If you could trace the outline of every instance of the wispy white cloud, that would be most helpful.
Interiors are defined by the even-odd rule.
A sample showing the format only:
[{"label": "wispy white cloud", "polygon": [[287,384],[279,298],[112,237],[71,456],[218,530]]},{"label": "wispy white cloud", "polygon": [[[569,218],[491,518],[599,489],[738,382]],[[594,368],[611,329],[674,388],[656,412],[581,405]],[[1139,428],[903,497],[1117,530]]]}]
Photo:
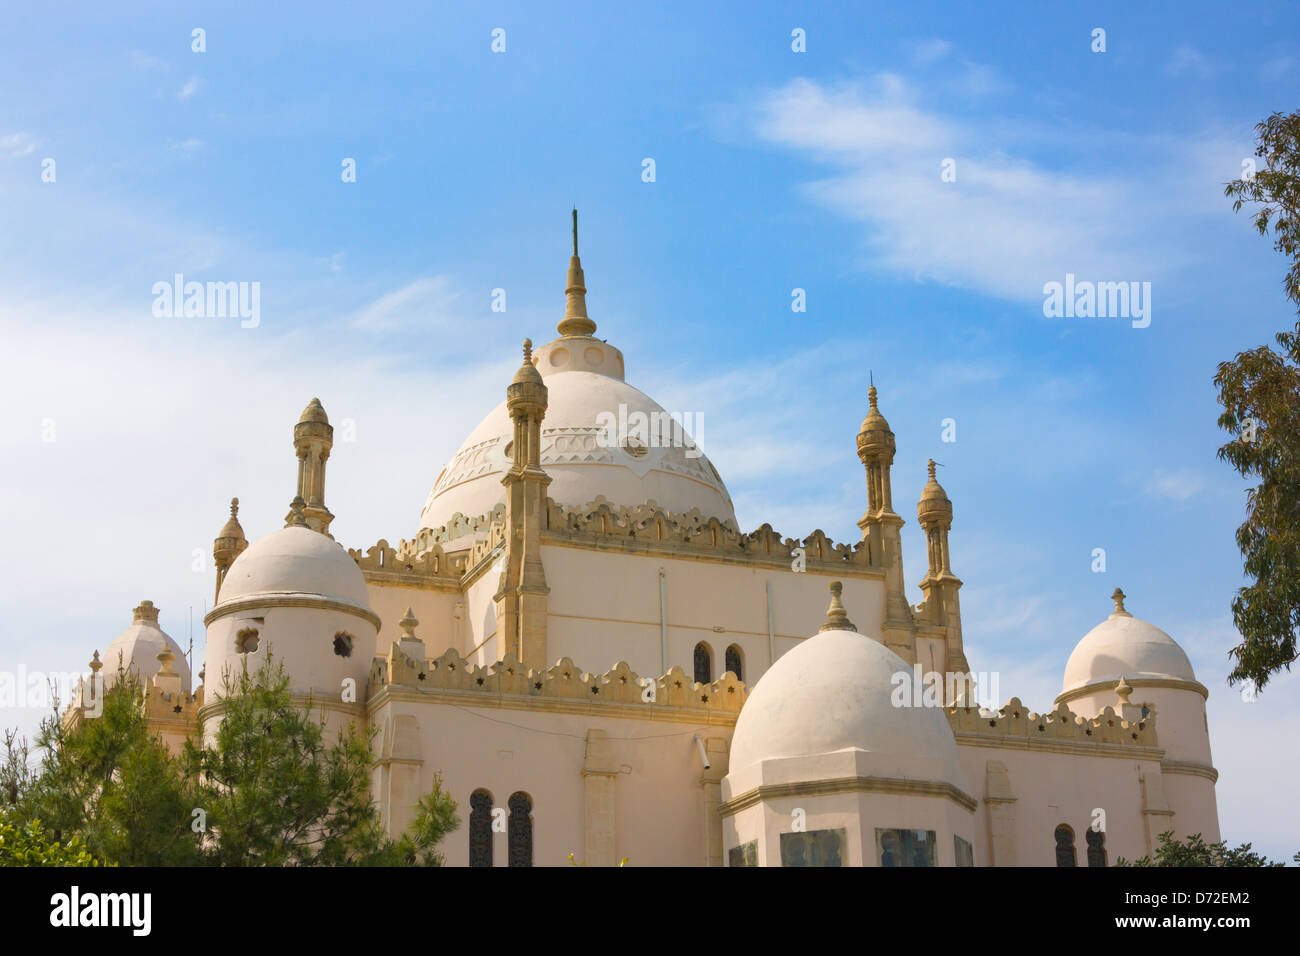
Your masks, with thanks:
[{"label": "wispy white cloud", "polygon": [[[1145,197],[1132,182],[1048,168],[998,149],[987,131],[920,106],[917,92],[897,75],[883,75],[870,84],[822,84],[799,78],[761,98],[753,124],[760,139],[803,153],[833,169],[829,176],[803,184],[803,190],[810,199],[868,226],[869,263],[911,277],[965,286],[1011,299],[1041,301],[1044,282],[1062,279],[1067,272],[1095,278],[1149,278],[1173,257],[1167,248],[1157,260],[1137,227],[1156,200]],[[941,179],[945,159],[954,160],[955,182]]]},{"label": "wispy white cloud", "polygon": [[11,158],[19,158],[29,155],[35,151],[37,143],[29,133],[19,132],[0,136],[0,152]]},{"label": "wispy white cloud", "polygon": [[347,324],[360,332],[385,333],[408,329],[444,327],[462,317],[464,313],[463,293],[455,289],[450,278],[444,275],[418,279],[380,297],[354,314]]},{"label": "wispy white cloud", "polygon": [[192,96],[199,88],[200,84],[200,79],[196,74],[188,79],[177,92],[177,98],[180,100],[185,100]]},{"label": "wispy white cloud", "polygon": [[1157,471],[1146,484],[1146,493],[1177,502],[1184,502],[1198,495],[1205,488],[1204,480],[1196,473],[1187,469],[1174,471]]},{"label": "wispy white cloud", "polygon": [[1185,75],[1191,75],[1203,78],[1211,75],[1214,71],[1208,60],[1194,47],[1184,45],[1176,49],[1166,66],[1166,71],[1170,76],[1177,77]]},{"label": "wispy white cloud", "polygon": [[953,51],[953,43],[940,38],[930,38],[925,40],[915,41],[906,45],[913,63],[919,66],[926,66],[944,58]]},{"label": "wispy white cloud", "polygon": [[191,137],[182,141],[173,141],[169,142],[169,148],[173,151],[188,154],[196,152],[202,148],[203,144],[202,140],[196,137]]},{"label": "wispy white cloud", "polygon": [[158,69],[165,69],[167,65],[165,61],[158,57],[141,50],[133,50],[130,54],[130,61],[133,69],[140,71],[148,71]]}]

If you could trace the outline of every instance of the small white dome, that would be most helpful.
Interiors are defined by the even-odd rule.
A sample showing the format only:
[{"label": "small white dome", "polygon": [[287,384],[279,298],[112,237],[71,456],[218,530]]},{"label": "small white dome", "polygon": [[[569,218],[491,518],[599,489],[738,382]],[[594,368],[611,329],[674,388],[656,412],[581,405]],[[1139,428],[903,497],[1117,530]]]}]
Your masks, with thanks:
[{"label": "small white dome", "polygon": [[[672,427],[667,411],[650,397],[623,381],[622,354],[597,338],[568,335],[537,349],[532,357],[548,390],[548,405],[542,424],[541,464],[552,479],[546,494],[567,507],[581,507],[601,496],[617,505],[638,506],[652,500],[669,512],[684,513],[694,509],[723,521],[736,521],[731,498],[718,472],[698,448],[689,449],[647,438]],[[487,514],[506,499],[501,479],[512,463],[514,427],[504,400],[476,427],[438,477],[421,513],[420,528],[438,528],[459,513],[471,518]],[[602,423],[618,420],[632,439],[625,448],[602,445]],[[680,422],[697,439],[702,429],[688,418]]]},{"label": "small white dome", "polygon": [[934,778],[960,785],[961,776],[954,736],[941,707],[895,706],[891,698],[895,675],[904,674],[910,682],[912,670],[900,657],[870,636],[850,630],[832,629],[819,632],[782,656],[760,679],[742,708],[735,728],[730,755],[731,773],[765,760],[820,755],[853,749],[865,751],[881,758],[872,771],[885,775],[913,775],[919,759],[934,770]]},{"label": "small white dome", "polygon": [[314,594],[364,607],[369,608],[368,592],[363,573],[344,548],[327,536],[303,526],[290,526],[266,536],[248,547],[232,564],[221,586],[218,604],[255,595],[294,593]]},{"label": "small white dome", "polygon": [[153,677],[162,669],[158,656],[166,646],[174,656],[172,670],[181,677],[181,688],[190,688],[190,671],[182,648],[157,625],[157,609],[148,601],[144,601],[135,611],[133,623],[110,643],[100,659],[104,666],[101,672],[107,687],[116,682],[119,666],[136,672],[143,681]]},{"label": "small white dome", "polygon": [[1176,679],[1195,682],[1196,678],[1186,652],[1166,633],[1148,622],[1135,618],[1121,608],[1088,632],[1076,646],[1067,661],[1063,683],[1063,693],[1094,683],[1117,683],[1122,675],[1128,679]]}]

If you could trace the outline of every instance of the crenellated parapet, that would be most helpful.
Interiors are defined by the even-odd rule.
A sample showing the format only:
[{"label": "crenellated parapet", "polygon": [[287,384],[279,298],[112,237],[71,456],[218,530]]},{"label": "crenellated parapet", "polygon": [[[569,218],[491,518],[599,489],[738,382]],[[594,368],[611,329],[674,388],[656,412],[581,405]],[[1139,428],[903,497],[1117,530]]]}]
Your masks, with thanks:
[{"label": "crenellated parapet", "polygon": [[1126,721],[1109,706],[1094,718],[1085,718],[1074,713],[1063,703],[1047,714],[1034,714],[1017,698],[1013,697],[996,712],[961,705],[944,709],[959,744],[992,746],[1091,745],[1158,748],[1154,710],[1150,710],[1142,720]]},{"label": "crenellated parapet", "polygon": [[506,506],[499,503],[490,513],[474,517],[468,517],[458,512],[444,525],[434,528],[421,529],[411,540],[402,540],[398,549],[402,555],[415,555],[431,549],[436,546],[471,537],[478,537],[491,534],[494,526],[504,527]]},{"label": "crenellated parapet", "polygon": [[349,549],[349,554],[356,562],[365,575],[368,582],[388,584],[418,583],[439,580],[451,585],[457,585],[467,566],[468,556],[465,552],[446,553],[440,544],[434,544],[426,550],[415,554],[405,547],[394,548],[385,539],[381,539],[363,553],[357,549]]},{"label": "crenellated parapet", "polygon": [[804,539],[784,538],[767,523],[747,534],[740,532],[732,521],[704,515],[697,508],[685,513],[670,513],[651,501],[635,506],[618,506],[600,496],[583,507],[569,508],[548,498],[544,540],[603,548],[613,545],[628,551],[647,550],[776,563],[787,567],[800,556],[807,567],[839,572],[856,567],[865,570],[873,567],[866,545],[837,544],[818,529]]},{"label": "crenellated parapet", "polygon": [[[434,695],[465,695],[488,702],[502,698],[566,705],[569,710],[575,705],[625,707],[635,711],[625,716],[646,716],[666,709],[705,718],[713,714],[734,722],[748,694],[745,685],[731,671],[707,685],[693,681],[676,665],[660,678],[641,678],[623,661],[601,675],[585,672],[566,657],[543,670],[526,667],[512,653],[484,668],[467,661],[453,648],[434,659],[418,660],[394,641],[387,656],[374,658],[371,669],[368,695],[371,699],[388,688],[411,688]],[[416,643],[409,648],[416,651],[421,645]]]}]

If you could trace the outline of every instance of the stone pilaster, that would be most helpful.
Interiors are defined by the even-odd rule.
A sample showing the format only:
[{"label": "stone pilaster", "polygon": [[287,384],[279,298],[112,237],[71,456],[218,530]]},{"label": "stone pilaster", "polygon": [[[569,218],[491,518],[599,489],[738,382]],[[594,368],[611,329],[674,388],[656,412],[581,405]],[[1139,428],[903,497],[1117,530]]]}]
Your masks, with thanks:
[{"label": "stone pilaster", "polygon": [[606,731],[593,729],[587,733],[585,758],[582,770],[584,797],[584,862],[589,866],[613,867],[616,862],[615,784],[618,773]]}]

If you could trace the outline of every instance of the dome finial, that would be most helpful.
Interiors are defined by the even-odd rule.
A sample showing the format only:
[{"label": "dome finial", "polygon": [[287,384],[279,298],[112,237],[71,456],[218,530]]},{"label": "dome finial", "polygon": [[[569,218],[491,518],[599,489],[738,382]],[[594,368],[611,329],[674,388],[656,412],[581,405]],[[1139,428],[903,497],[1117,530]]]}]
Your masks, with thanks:
[{"label": "dome finial", "polygon": [[841,581],[832,581],[829,585],[831,599],[827,614],[826,622],[820,627],[818,631],[837,630],[857,631],[856,626],[848,619],[846,611],[841,599],[842,585]]},{"label": "dome finial", "polygon": [[523,354],[525,362],[531,362],[533,344],[530,338],[525,338],[523,341]]},{"label": "dome finial", "polygon": [[156,625],[158,620],[158,610],[151,600],[143,600],[138,606],[133,609],[133,622],[140,623],[148,623]]},{"label": "dome finial", "polygon": [[558,323],[557,329],[562,336],[592,336],[596,330],[596,323],[588,317],[585,299],[585,279],[578,253],[577,232],[577,212],[576,207],[573,211],[573,254],[570,261],[566,285],[566,309],[563,319]]},{"label": "dome finial", "polygon": [[1125,675],[1121,674],[1120,679],[1115,688],[1116,695],[1121,706],[1128,706],[1130,702],[1129,698],[1133,691],[1132,686],[1128,684]]},{"label": "dome finial", "polygon": [[936,480],[936,464],[935,460],[931,458],[928,462],[928,476],[930,480]]},{"label": "dome finial", "polygon": [[398,623],[401,630],[401,639],[405,641],[416,640],[415,629],[419,623],[418,619],[414,616],[412,607],[408,606],[404,616]]},{"label": "dome finial", "polygon": [[1124,602],[1126,595],[1121,589],[1117,587],[1112,594],[1111,597],[1114,602],[1115,606],[1114,614],[1126,616],[1131,616],[1125,607]]},{"label": "dome finial", "polygon": [[305,515],[306,504],[304,500],[300,495],[296,495],[291,503],[289,514],[286,517],[286,528],[293,527],[308,527]]}]

